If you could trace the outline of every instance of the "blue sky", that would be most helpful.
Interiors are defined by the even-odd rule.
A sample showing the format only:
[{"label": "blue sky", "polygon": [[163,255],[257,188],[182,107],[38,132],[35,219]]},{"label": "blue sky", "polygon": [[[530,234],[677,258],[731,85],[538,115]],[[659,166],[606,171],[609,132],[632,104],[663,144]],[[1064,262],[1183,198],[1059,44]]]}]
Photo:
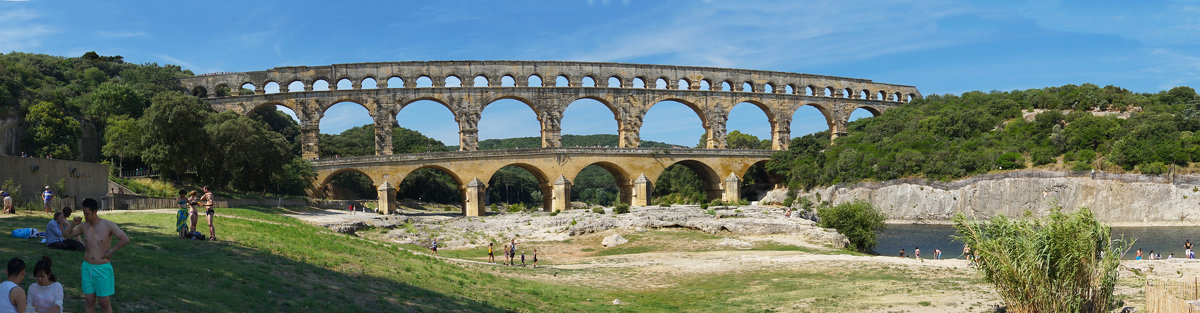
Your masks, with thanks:
[{"label": "blue sky", "polygon": [[[881,82],[915,85],[925,94],[1022,89],[1082,83],[1112,84],[1138,92],[1153,92],[1200,82],[1200,1],[1135,2],[1099,1],[895,1],[873,2],[837,1],[392,1],[385,2],[241,1],[5,1],[0,1],[0,50],[78,56],[93,50],[103,55],[123,55],[127,61],[178,64],[199,74],[220,71],[255,71],[281,66],[416,60],[567,60],[731,67],[866,78]],[[698,117],[680,104],[664,103],[652,108],[645,120],[642,139],[694,146],[702,132]],[[497,103],[487,108],[480,123],[481,139],[539,135],[533,112],[519,103]],[[431,104],[408,107],[397,117],[401,124],[453,145],[457,144],[456,127],[448,110]],[[566,134],[617,133],[610,113],[597,103],[583,101],[569,106],[562,125]],[[365,110],[350,103],[333,107],[321,124],[322,132],[335,132],[370,122]],[[745,103],[734,108],[727,128],[769,138],[765,114]],[[811,107],[794,115],[793,136],[827,129],[823,118]]]}]

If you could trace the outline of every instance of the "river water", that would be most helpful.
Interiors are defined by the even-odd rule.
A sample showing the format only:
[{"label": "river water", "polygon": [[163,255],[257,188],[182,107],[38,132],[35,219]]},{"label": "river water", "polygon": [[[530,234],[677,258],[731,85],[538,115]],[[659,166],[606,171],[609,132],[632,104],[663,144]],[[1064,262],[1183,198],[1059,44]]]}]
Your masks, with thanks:
[{"label": "river water", "polygon": [[[915,247],[920,247],[922,258],[933,258],[935,248],[943,251],[942,258],[961,258],[963,243],[951,239],[955,232],[954,227],[949,225],[933,225],[889,224],[885,230],[879,234],[877,247],[875,251],[882,255],[899,256],[899,249],[905,249],[906,256],[911,256]],[[1161,254],[1164,259],[1172,252],[1176,258],[1184,256],[1184,240],[1190,240],[1200,249],[1200,226],[1166,226],[1162,227],[1113,227],[1113,238],[1136,239],[1135,243],[1124,259],[1133,259],[1135,250],[1142,248],[1147,258],[1150,251]]]}]

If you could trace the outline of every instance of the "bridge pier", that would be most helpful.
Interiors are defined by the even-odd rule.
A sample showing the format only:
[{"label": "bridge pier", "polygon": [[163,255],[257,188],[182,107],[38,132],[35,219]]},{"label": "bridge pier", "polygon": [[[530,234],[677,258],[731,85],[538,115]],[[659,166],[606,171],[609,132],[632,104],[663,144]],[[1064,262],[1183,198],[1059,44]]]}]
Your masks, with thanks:
[{"label": "bridge pier", "polygon": [[481,216],[486,215],[486,208],[484,204],[485,190],[484,184],[477,178],[475,178],[466,185],[465,188],[463,214],[466,216]]},{"label": "bridge pier", "polygon": [[571,207],[570,199],[571,193],[571,182],[565,178],[566,177],[561,175],[558,179],[553,182],[551,201],[552,203],[550,209],[554,212],[569,210]]},{"label": "bridge pier", "polygon": [[395,203],[396,205],[396,190],[386,179],[378,188],[378,205],[377,212],[381,214],[390,214],[396,210]]},{"label": "bridge pier", "polygon": [[651,183],[645,174],[641,174],[638,178],[633,181],[631,197],[631,206],[646,206],[650,205],[652,188]]},{"label": "bridge pier", "polygon": [[301,139],[302,158],[308,160],[314,160],[319,158],[318,137],[319,139],[319,125],[314,122],[308,122],[301,125]]},{"label": "bridge pier", "polygon": [[736,202],[740,200],[740,195],[741,179],[734,173],[730,173],[730,175],[724,180],[723,184],[722,201],[727,203],[732,202]]}]

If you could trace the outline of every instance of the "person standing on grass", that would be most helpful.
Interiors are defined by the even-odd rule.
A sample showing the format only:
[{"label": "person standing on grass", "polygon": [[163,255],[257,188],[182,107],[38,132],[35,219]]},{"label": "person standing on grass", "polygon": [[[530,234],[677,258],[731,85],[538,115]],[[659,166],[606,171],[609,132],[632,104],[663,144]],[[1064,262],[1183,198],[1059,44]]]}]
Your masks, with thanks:
[{"label": "person standing on grass", "polygon": [[213,195],[208,186],[203,186],[204,195],[200,198],[200,202],[205,206],[206,210],[207,221],[209,226],[210,235],[209,236],[209,240],[217,240],[215,233],[215,227],[213,223],[215,212],[213,209],[214,204],[214,200]]},{"label": "person standing on grass", "polygon": [[11,195],[6,190],[0,193],[3,198],[3,212],[15,214],[15,209],[13,205],[13,199]]},{"label": "person standing on grass", "polygon": [[432,239],[431,247],[432,253],[436,256],[438,256],[438,251],[437,253],[438,246],[436,237]]},{"label": "person standing on grass", "polygon": [[50,186],[45,186],[44,191],[42,194],[42,196],[44,203],[44,209],[46,213],[51,213],[50,204],[54,196],[54,193],[50,190]]},{"label": "person standing on grass", "polygon": [[57,313],[62,312],[64,298],[63,287],[57,280],[51,269],[52,260],[47,256],[43,256],[36,264],[34,268],[36,283],[29,285],[26,305],[35,309],[36,312],[45,313]]},{"label": "person standing on grass", "polygon": [[488,251],[489,263],[494,263],[493,243],[489,242]]},{"label": "person standing on grass", "polygon": [[[85,258],[81,265],[81,282],[86,304],[84,312],[95,312],[95,306],[98,302],[103,312],[112,313],[112,307],[110,298],[115,292],[115,279],[111,259],[114,253],[129,243],[130,239],[115,223],[98,217],[98,203],[94,198],[83,199],[82,206],[86,222],[75,226],[67,233],[65,237],[72,237],[82,234],[87,236]],[[112,246],[112,237],[116,237],[118,241],[116,245]]]},{"label": "person standing on grass", "polygon": [[12,258],[7,264],[7,280],[0,282],[0,294],[6,294],[8,298],[0,302],[0,313],[22,313],[26,312],[27,298],[25,291],[19,286],[25,276],[25,263],[19,258]]},{"label": "person standing on grass", "polygon": [[533,263],[533,267],[536,268],[538,267],[538,259],[537,254],[537,250],[536,248],[533,252],[533,256],[532,261]]},{"label": "person standing on grass", "polygon": [[198,215],[197,206],[199,205],[197,197],[197,193],[194,189],[188,193],[187,201],[188,201],[190,221],[190,228],[189,232],[195,232],[198,221]]},{"label": "person standing on grass", "polygon": [[526,266],[525,261],[525,254],[523,251],[521,254],[521,266],[524,267]]},{"label": "person standing on grass", "polygon": [[186,191],[180,188],[176,199],[179,210],[177,211],[176,230],[179,233],[180,239],[186,239],[186,235],[188,232],[188,227],[187,223],[189,215],[188,208],[189,201],[185,197]]}]

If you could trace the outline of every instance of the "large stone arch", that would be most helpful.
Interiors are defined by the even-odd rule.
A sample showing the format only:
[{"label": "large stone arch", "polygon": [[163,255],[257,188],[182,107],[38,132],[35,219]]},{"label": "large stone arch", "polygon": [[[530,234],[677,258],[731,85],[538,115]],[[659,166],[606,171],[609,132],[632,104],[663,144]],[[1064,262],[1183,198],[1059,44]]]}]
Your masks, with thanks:
[{"label": "large stone arch", "polygon": [[329,184],[331,179],[336,176],[340,174],[351,172],[355,172],[361,174],[365,176],[372,181],[372,184],[377,186],[381,177],[373,177],[366,171],[352,167],[347,168],[343,168],[332,171],[317,177],[318,186],[323,187]]},{"label": "large stone arch", "polygon": [[[649,173],[644,173],[650,182],[656,183],[663,173],[672,165],[679,164],[689,168],[701,178],[708,200],[721,198],[721,190],[722,176],[709,164],[703,161],[692,159],[682,159],[668,164],[663,164],[663,166]],[[657,197],[660,195],[652,195],[652,197]]]}]

